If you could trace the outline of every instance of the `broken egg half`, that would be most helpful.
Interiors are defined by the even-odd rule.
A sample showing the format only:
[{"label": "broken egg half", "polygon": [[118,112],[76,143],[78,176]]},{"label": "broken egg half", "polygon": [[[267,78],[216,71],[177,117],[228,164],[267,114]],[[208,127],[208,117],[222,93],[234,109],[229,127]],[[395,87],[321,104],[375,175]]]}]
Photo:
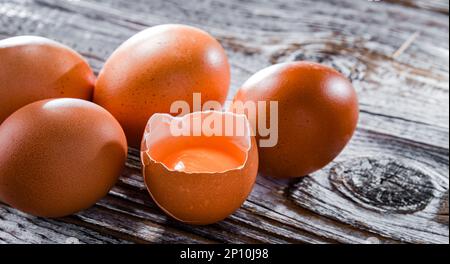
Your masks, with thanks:
[{"label": "broken egg half", "polygon": [[224,219],[240,207],[250,193],[256,179],[258,166],[258,156],[256,143],[254,138],[251,134],[251,128],[245,115],[240,115],[229,112],[210,111],[192,113],[181,117],[174,117],[168,114],[154,114],[149,120],[145,130],[141,146],[141,158],[143,165],[143,174],[145,183],[152,198],[162,210],[172,217],[182,222],[201,225],[213,223]]}]

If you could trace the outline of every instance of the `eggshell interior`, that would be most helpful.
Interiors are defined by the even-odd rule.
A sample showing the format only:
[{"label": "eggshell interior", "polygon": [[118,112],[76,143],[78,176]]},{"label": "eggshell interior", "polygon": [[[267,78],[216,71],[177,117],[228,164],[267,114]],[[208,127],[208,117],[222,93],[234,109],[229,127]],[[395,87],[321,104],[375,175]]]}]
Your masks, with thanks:
[{"label": "eggshell interior", "polygon": [[[147,158],[164,165],[167,169],[192,173],[214,173],[221,172],[242,167],[245,163],[247,158],[247,153],[250,148],[250,128],[244,116],[218,112],[209,111],[207,112],[198,112],[182,117],[173,117],[167,114],[156,114],[150,119],[149,124],[144,134],[144,139],[142,149],[146,150],[144,154]],[[197,129],[194,125],[197,120],[204,120],[208,118],[214,120],[222,127],[215,131],[220,131],[221,136],[209,136],[202,133],[199,135],[194,135],[194,130]],[[226,132],[225,125],[227,117],[230,122],[243,125],[237,129],[242,129],[240,135],[225,136]],[[190,134],[185,136],[174,136],[171,130],[171,124],[177,127],[184,127],[186,132]],[[214,124],[210,125],[214,128]]]}]

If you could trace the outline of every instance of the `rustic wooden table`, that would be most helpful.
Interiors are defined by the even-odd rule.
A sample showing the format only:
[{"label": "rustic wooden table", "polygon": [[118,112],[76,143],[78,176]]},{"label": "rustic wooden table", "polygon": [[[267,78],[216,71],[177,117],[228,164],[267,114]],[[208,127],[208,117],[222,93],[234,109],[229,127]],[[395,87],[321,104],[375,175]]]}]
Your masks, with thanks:
[{"label": "rustic wooden table", "polygon": [[89,209],[72,216],[59,219],[35,218],[0,203],[0,243],[11,243],[258,243],[449,243],[448,208],[449,166],[449,3],[445,0],[367,0],[293,1],[271,0],[254,1],[222,0],[207,1],[143,0],[90,1],[84,0],[0,0],[0,38],[26,34],[45,36],[65,43],[83,54],[97,72],[110,54],[120,43],[144,28],[163,23],[183,23],[203,28],[218,38],[227,51],[232,65],[232,81],[231,98],[237,89],[250,75],[263,67],[274,63],[296,60],[310,60],[332,65],[351,79],[359,95],[361,110],[359,126],[354,138],[342,154],[325,169],[302,179],[283,181],[259,177],[252,193],[241,209],[222,222],[208,226],[199,227],[182,224],[167,217],[154,204],[144,188],[137,151],[132,149],[123,176],[108,196]]}]

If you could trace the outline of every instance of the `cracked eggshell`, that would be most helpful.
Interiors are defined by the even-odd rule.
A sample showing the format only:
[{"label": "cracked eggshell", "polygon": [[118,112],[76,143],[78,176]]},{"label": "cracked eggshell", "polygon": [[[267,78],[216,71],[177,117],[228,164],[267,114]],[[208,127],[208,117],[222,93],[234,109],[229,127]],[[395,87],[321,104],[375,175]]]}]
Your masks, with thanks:
[{"label": "cracked eggshell", "polygon": [[171,104],[176,101],[181,100],[188,103],[192,112],[193,93],[201,93],[203,103],[210,100],[219,101],[222,105],[227,96],[230,82],[230,68],[226,54],[219,42],[207,33],[199,29],[184,25],[168,24],[149,28],[138,33],[123,43],[110,57],[105,64],[99,75],[94,93],[94,102],[102,106],[115,116],[124,129],[130,146],[139,148],[144,130],[148,119],[155,113],[170,113]]},{"label": "cracked eggshell", "polygon": [[20,210],[33,215],[45,217],[57,217],[69,215],[92,206],[95,202],[107,194],[118,178],[126,160],[127,152],[126,138],[122,129],[112,115],[96,104],[81,99],[53,99],[34,102],[20,109],[7,118],[0,126],[0,200]]},{"label": "cracked eggshell", "polygon": [[[273,147],[259,147],[260,163],[260,170],[262,174],[283,178],[297,177],[304,176],[322,168],[334,159],[343,149],[351,138],[356,128],[359,112],[357,95],[349,80],[336,70],[327,66],[311,62],[290,62],[270,66],[258,72],[245,82],[236,95],[233,101],[252,102],[264,101],[268,104],[271,100],[278,102],[278,143]],[[259,117],[249,116],[250,122],[256,124]],[[257,135],[258,141],[262,138]],[[268,119],[271,113],[267,113]]]},{"label": "cracked eggshell", "polygon": [[[204,115],[208,112],[196,112],[182,117],[174,117],[164,114],[155,114],[149,121],[143,139],[141,149],[141,159],[143,166],[144,181],[152,198],[163,211],[176,220],[195,225],[205,225],[214,223],[224,219],[237,210],[244,202],[250,193],[256,180],[258,165],[258,153],[255,139],[250,133],[250,125],[244,137],[233,137],[233,141],[238,143],[246,152],[245,160],[240,166],[223,171],[200,172],[186,172],[174,169],[170,169],[163,163],[153,157],[150,153],[153,148],[158,151],[158,143],[169,134],[167,125],[170,120],[177,119],[182,122],[189,118]],[[225,113],[229,116],[233,113]],[[219,112],[212,112],[213,115]]]},{"label": "cracked eggshell", "polygon": [[69,97],[90,100],[92,96],[95,81],[95,77],[88,63],[77,53],[68,47],[56,42],[42,37],[30,36],[21,36],[0,40],[0,124],[10,115],[15,111],[28,104],[43,99]]}]

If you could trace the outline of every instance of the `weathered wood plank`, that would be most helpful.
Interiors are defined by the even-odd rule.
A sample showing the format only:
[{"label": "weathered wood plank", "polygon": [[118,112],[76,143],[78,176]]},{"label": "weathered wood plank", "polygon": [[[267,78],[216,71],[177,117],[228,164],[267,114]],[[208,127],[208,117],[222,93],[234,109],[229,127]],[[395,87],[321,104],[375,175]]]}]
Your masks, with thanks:
[{"label": "weathered wood plank", "polygon": [[[422,243],[448,243],[448,227],[436,222],[430,215],[436,215],[438,199],[434,200],[434,195],[440,198],[444,194],[434,189],[432,178],[425,172],[419,175],[417,170],[409,172],[403,167],[393,168],[385,164],[386,158],[380,157],[377,159],[361,159],[348,164],[344,163],[335,168],[331,175],[332,179],[330,186],[327,175],[319,174],[299,182],[293,186],[290,196],[295,202],[312,210],[355,226],[372,231],[377,231],[379,234],[405,242]],[[370,167],[364,169],[378,175],[366,180],[364,173],[362,179],[359,174],[353,177],[356,182],[342,179],[344,172],[349,174],[358,172],[352,170],[351,166],[362,161]],[[310,204],[302,197],[307,196],[324,197],[320,199],[315,199],[316,203]],[[362,185],[359,190],[354,188],[355,184]],[[416,178],[422,175],[430,178]],[[387,168],[393,171],[386,174]],[[340,192],[335,192],[333,188],[337,188]],[[310,183],[317,180],[318,184]],[[352,204],[346,198],[351,198]],[[383,189],[381,190],[374,190],[370,188]],[[367,163],[371,160],[377,162]],[[333,204],[328,200],[334,200]],[[414,167],[409,167],[412,171]],[[414,181],[414,177],[419,180]],[[406,181],[408,185],[404,186]],[[391,188],[385,187],[391,185]]]},{"label": "weathered wood plank", "polygon": [[[275,190],[263,186],[257,185],[248,200],[241,209],[224,221],[207,227],[194,227],[177,223],[170,220],[165,224],[170,225],[176,224],[180,228],[185,228],[191,232],[200,234],[207,237],[212,237],[223,242],[228,242],[239,243],[246,242],[299,243],[304,242],[313,243],[348,242],[364,242],[365,238],[344,238],[343,234],[355,232],[355,236],[358,232],[345,227],[336,227],[329,224],[326,220],[319,217],[306,211],[301,214],[302,219],[292,219],[290,216],[283,213],[272,211],[272,206],[279,206],[286,200],[283,196],[276,198],[281,201],[274,203],[269,195]],[[120,198],[145,206],[139,209],[145,211],[141,214],[145,214],[149,219],[149,209],[157,211],[151,215],[151,220],[159,222],[169,220],[165,215],[161,216],[159,211],[145,192],[139,191],[145,188],[141,178],[138,172],[129,172],[120,181],[130,188],[123,188],[120,184],[113,189],[111,195],[121,197]],[[125,207],[130,214],[136,206]],[[265,202],[261,202],[261,197],[269,196]],[[364,237],[365,233],[359,233],[359,236]],[[254,233],[255,229],[259,232]]]},{"label": "weathered wood plank", "polygon": [[[92,208],[76,215],[58,220],[45,220],[65,230],[52,233],[53,226],[48,227],[55,238],[39,238],[46,228],[24,232],[17,223],[33,226],[26,216],[4,206],[0,216],[9,218],[0,222],[9,228],[0,228],[0,242],[61,242],[69,234],[81,232],[81,242],[117,243],[121,242],[200,243],[226,242],[231,243],[374,243],[448,243],[449,84],[448,1],[435,0],[431,1],[414,0],[370,2],[366,1],[272,1],[231,1],[221,0],[188,2],[181,5],[175,1],[112,1],[0,0],[0,38],[23,34],[41,35],[61,41],[83,53],[97,73],[109,55],[121,42],[145,27],[163,23],[185,23],[203,28],[217,37],[227,51],[232,67],[232,82],[229,99],[249,76],[266,65],[291,60],[312,60],[332,65],[351,79],[360,97],[361,115],[358,131],[348,147],[333,163],[310,177],[299,180],[281,181],[259,176],[254,189],[246,203],[234,214],[226,220],[211,226],[195,227],[175,222],[164,215],[154,204],[146,192],[140,174],[140,166],[137,151],[131,150],[126,170],[119,183],[109,195]],[[424,170],[433,187],[429,196],[419,210],[412,212],[396,212],[375,210],[361,201],[371,201],[365,196],[353,197],[356,191],[346,192],[352,182],[338,181],[333,176],[332,167],[362,157],[379,160],[390,156],[397,161],[407,161],[397,173],[405,176],[410,165]],[[381,174],[363,173],[369,180],[384,179],[396,171],[391,167]],[[389,188],[374,188],[375,193],[389,195]],[[395,197],[404,202],[408,195]],[[421,193],[428,189],[415,189]],[[211,16],[211,9],[218,14]]]},{"label": "weathered wood plank", "polygon": [[91,229],[72,224],[68,224],[56,219],[44,219],[27,215],[0,203],[0,243],[64,243],[128,243],[127,240],[123,240],[119,238],[103,234],[103,232],[97,232]]}]

